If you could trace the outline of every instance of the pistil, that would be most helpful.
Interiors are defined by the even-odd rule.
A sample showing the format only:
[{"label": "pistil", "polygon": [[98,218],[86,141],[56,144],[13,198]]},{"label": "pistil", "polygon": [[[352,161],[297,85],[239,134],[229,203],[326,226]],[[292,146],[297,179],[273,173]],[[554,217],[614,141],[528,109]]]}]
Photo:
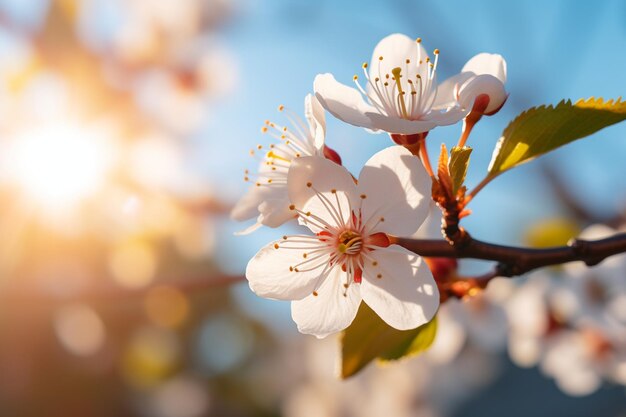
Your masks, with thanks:
[{"label": "pistil", "polygon": [[401,67],[397,67],[392,69],[392,73],[398,90],[398,96],[397,98],[400,104],[401,108],[402,114],[405,119],[409,119],[409,115],[408,115],[404,98],[405,93],[402,88],[401,77]]}]

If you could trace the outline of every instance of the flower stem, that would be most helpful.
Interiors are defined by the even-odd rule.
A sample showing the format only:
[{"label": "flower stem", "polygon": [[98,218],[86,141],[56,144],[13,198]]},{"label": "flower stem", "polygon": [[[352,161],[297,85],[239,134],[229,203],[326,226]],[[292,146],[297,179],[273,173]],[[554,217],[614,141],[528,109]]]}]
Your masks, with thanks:
[{"label": "flower stem", "polygon": [[473,189],[467,194],[464,201],[465,205],[467,205],[476,195],[477,194],[495,177],[491,176],[487,176]]},{"label": "flower stem", "polygon": [[426,142],[423,138],[419,143],[419,155],[422,162],[427,172],[431,178],[434,177],[434,172],[433,172],[426,146]]}]

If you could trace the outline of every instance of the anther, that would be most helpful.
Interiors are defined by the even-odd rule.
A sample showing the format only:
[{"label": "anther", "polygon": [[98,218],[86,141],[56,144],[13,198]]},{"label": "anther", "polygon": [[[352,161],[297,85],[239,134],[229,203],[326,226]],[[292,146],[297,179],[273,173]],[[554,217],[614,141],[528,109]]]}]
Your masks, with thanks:
[{"label": "anther", "polygon": [[269,129],[265,126],[264,125],[261,129],[261,130],[262,133],[266,133],[268,130]]},{"label": "anther", "polygon": [[376,277],[379,279],[383,278],[382,277],[382,274],[379,273],[379,275],[378,273]]},{"label": "anther", "polygon": [[437,55],[441,52],[440,51],[439,49],[435,49],[433,53],[436,55]]},{"label": "anther", "polygon": [[309,189],[310,188],[312,187],[312,183],[311,182],[307,182],[306,185]]},{"label": "anther", "polygon": [[295,205],[291,204],[289,207],[289,210],[295,210]]},{"label": "anther", "polygon": [[360,197],[361,199],[365,199],[367,197],[366,194],[361,194]]},{"label": "anther", "polygon": [[278,244],[274,244],[274,248],[277,249],[279,249],[279,245]]},{"label": "anther", "polygon": [[332,189],[331,192],[332,194],[336,194],[337,190],[336,189]]},{"label": "anther", "polygon": [[418,44],[422,42],[422,38],[417,38],[416,41]]},{"label": "anther", "polygon": [[378,265],[378,262],[377,261],[373,261],[372,264],[374,267]]},{"label": "anther", "polygon": [[383,60],[383,56],[379,56],[379,61],[382,61]]},{"label": "anther", "polygon": [[279,105],[278,107],[278,111],[283,111],[284,109],[284,105]]},{"label": "anther", "polygon": [[406,59],[405,62],[406,64],[410,64],[410,59]]},{"label": "anther", "polygon": [[315,291],[314,292],[313,290],[312,295],[316,297],[318,296],[318,293]]},{"label": "anther", "polygon": [[353,78],[354,81],[357,81],[358,79],[358,75],[354,75]]},{"label": "anther", "polygon": [[369,63],[365,62],[362,64],[362,68],[364,69],[367,69],[368,68],[368,64]]},{"label": "anther", "polygon": [[303,258],[305,258],[306,259],[308,255],[307,253],[303,253]]}]

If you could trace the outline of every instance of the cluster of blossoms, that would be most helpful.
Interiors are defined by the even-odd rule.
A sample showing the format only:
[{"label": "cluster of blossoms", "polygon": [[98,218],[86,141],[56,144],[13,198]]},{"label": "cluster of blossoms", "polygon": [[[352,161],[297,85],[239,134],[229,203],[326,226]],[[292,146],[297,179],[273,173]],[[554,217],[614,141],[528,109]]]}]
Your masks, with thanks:
[{"label": "cluster of blossoms", "polygon": [[[558,270],[537,272],[521,286],[507,303],[508,320],[510,324],[509,343],[509,353],[514,362],[521,366],[531,366],[538,365],[543,373],[553,378],[561,390],[571,395],[587,395],[599,389],[604,379],[626,386],[626,256],[621,255],[608,259],[593,269],[570,263]],[[593,225],[582,232],[581,238],[598,239],[613,235],[617,231],[602,225]]]},{"label": "cluster of blossoms", "polygon": [[293,219],[310,230],[310,234],[287,235],[261,249],[247,266],[246,276],[253,291],[263,297],[292,301],[292,316],[300,331],[320,337],[345,329],[353,321],[362,300],[390,326],[402,330],[416,328],[432,319],[439,308],[440,295],[432,273],[422,258],[394,243],[396,237],[413,235],[428,215],[432,180],[420,160],[403,146],[393,146],[373,155],[356,179],[343,167],[338,154],[325,145],[325,110],[342,121],[374,131],[388,132],[397,144],[408,145],[417,137],[423,138],[432,128],[495,113],[505,102],[506,63],[500,55],[480,54],[469,60],[460,73],[438,84],[436,79],[439,51],[435,50],[432,60],[420,42],[399,34],[393,34],[380,41],[369,64],[362,64],[367,85],[361,85],[355,75],[356,88],[351,88],[337,82],[331,74],[319,74],[314,81],[314,95],[305,99],[306,123],[285,109],[294,127],[290,128],[267,121],[262,130],[279,140],[266,150],[260,145],[251,154],[262,153],[260,169],[256,177],[246,171],[246,179],[254,184],[234,209],[231,216],[237,220],[257,219],[255,224],[242,233],[248,233],[263,225],[275,228]]}]

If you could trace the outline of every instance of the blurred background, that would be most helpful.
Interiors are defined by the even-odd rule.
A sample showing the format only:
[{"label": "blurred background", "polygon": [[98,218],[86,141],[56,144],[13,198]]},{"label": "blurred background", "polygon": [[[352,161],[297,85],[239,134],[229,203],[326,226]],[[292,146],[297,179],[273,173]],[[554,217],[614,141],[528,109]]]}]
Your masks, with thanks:
[{"label": "blurred background", "polygon": [[[290,318],[288,303],[259,299],[250,292],[242,275],[248,258],[282,231],[262,229],[249,236],[233,236],[248,225],[230,222],[228,209],[245,192],[244,169],[255,169],[259,161],[249,157],[249,149],[268,140],[259,133],[265,119],[286,123],[275,109],[282,103],[299,115],[316,73],[330,72],[347,84],[381,38],[395,31],[422,38],[427,50],[440,49],[439,80],[455,74],[477,52],[501,53],[507,61],[509,101],[497,115],[482,120],[468,143],[475,148],[467,184],[482,180],[497,138],[510,119],[530,106],[593,96],[613,98],[626,94],[626,3],[620,0],[597,2],[395,1],[371,2],[216,0],[0,0],[0,416],[133,416],[178,417],[223,416],[568,416],[626,416],[626,261],[613,262],[598,274],[619,278],[616,301],[606,294],[600,306],[610,305],[621,326],[592,331],[561,308],[570,288],[563,276],[583,276],[586,271],[559,269],[537,272],[534,277],[492,282],[485,294],[463,303],[454,301],[441,307],[439,336],[428,355],[380,368],[373,366],[345,383],[336,379],[337,338],[321,340],[298,334]],[[626,198],[626,125],[617,125],[498,178],[470,205],[475,213],[463,222],[475,237],[499,243],[543,246],[562,243],[593,223],[622,228]],[[354,174],[375,151],[392,144],[386,135],[375,135],[328,118],[327,141]],[[442,141],[451,146],[459,138],[459,125],[435,130],[428,136],[433,155]],[[463,271],[476,274],[485,264],[463,262]],[[516,317],[540,317],[520,324]]]}]

